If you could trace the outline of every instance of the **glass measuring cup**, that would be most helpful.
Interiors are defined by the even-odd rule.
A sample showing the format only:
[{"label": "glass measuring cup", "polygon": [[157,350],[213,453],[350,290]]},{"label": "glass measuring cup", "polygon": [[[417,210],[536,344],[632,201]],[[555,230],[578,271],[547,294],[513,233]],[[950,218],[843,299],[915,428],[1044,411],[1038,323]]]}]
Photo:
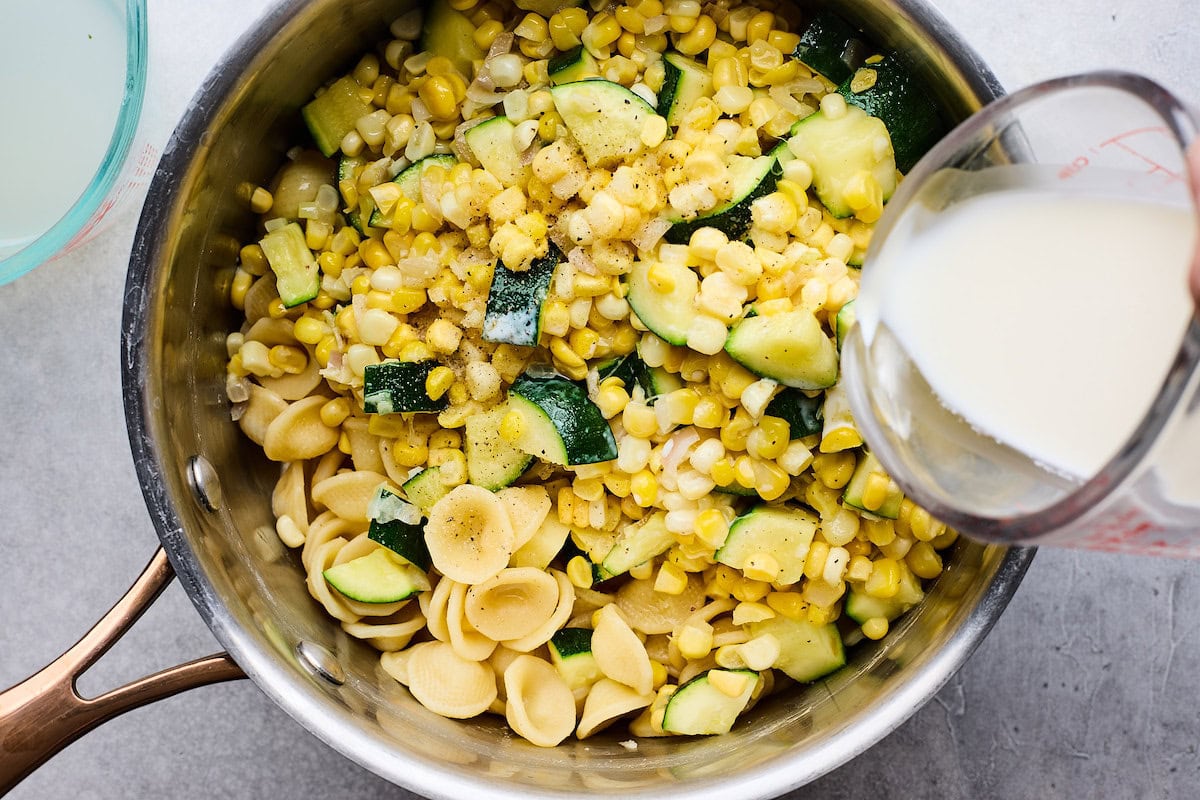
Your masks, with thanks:
[{"label": "glass measuring cup", "polygon": [[[863,272],[857,323],[844,342],[842,368],[855,420],[870,448],[904,491],[938,518],[977,538],[1009,543],[1054,544],[1112,551],[1200,557],[1200,325],[1192,315],[1185,274],[1196,239],[1195,210],[1187,188],[1186,146],[1197,134],[1197,120],[1166,90],[1144,77],[1106,72],[1051,80],[1004,97],[964,123],[923,158],[897,190],[879,224]],[[979,203],[1016,189],[1075,205],[1104,197],[1158,205],[1183,220],[1172,257],[1136,268],[1170,271],[1162,299],[1167,337],[1127,331],[1144,349],[1152,378],[1135,388],[1145,393],[1144,404],[1113,429],[1112,453],[1081,472],[1063,470],[1024,440],[998,436],[967,408],[946,401],[943,376],[907,348],[906,339],[881,322],[880,308],[906,277],[901,257],[967,201]],[[1103,376],[1106,356],[1067,330],[1063,337],[1013,351],[993,350],[1008,365],[1040,357],[1050,344],[1068,349]],[[1081,420],[1111,397],[1126,396],[1131,388],[1117,380],[1095,384],[1111,394],[1056,393],[1046,405],[1078,410]],[[1049,277],[1062,277],[1063,262],[1040,263],[1038,248],[1020,249],[1020,230],[1007,242],[983,241],[961,253],[963,259],[983,259],[997,247],[1041,265]],[[1064,296],[1043,299],[1043,321],[1056,312],[1054,304],[1099,304],[1111,284],[1075,280]],[[970,346],[970,335],[947,329],[948,352]],[[1111,230],[1094,230],[1095,237],[1112,236]],[[1013,325],[1040,324],[1018,318]]]},{"label": "glass measuring cup", "polygon": [[147,184],[158,153],[136,137],[146,82],[147,36],[145,0],[58,0],[54,2],[5,2],[0,2],[0,107],[5,108],[5,122],[0,128],[0,215],[0,284],[7,283],[45,261],[90,239],[125,199],[137,195],[136,189]]}]

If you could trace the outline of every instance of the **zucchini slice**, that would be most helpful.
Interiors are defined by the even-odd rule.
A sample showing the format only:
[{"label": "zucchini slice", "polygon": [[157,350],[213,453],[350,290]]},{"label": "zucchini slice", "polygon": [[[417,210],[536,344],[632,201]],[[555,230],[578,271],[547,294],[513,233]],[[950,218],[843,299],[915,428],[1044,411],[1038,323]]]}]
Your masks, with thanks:
[{"label": "zucchini slice", "polygon": [[766,414],[784,419],[789,425],[789,438],[793,440],[821,433],[823,429],[823,411],[824,399],[820,394],[811,398],[799,389],[785,387],[771,400],[766,409]]},{"label": "zucchini slice", "polygon": [[414,525],[398,520],[381,521],[372,519],[370,523],[368,538],[378,543],[405,561],[423,571],[427,571],[432,563],[425,542],[423,525]]},{"label": "zucchini slice", "polygon": [[551,244],[546,256],[533,261],[526,271],[514,271],[497,261],[489,293],[481,335],[485,341],[533,347],[538,344],[545,302],[556,269],[561,259],[561,252]]},{"label": "zucchini slice", "polygon": [[[425,170],[432,166],[440,166],[448,171],[459,162],[452,154],[433,154],[418,160],[398,174],[393,180],[400,188],[404,196],[415,203],[421,202],[422,196],[420,184],[421,178]],[[390,215],[383,215],[379,209],[375,208],[370,215],[368,224],[373,227],[390,228],[392,221]]]},{"label": "zucchini slice", "polygon": [[501,422],[510,409],[506,403],[487,412],[468,417],[465,424],[464,449],[467,465],[468,480],[471,484],[495,491],[511,485],[521,476],[532,462],[533,457],[514,446],[502,437],[499,432]]},{"label": "zucchini slice", "polygon": [[338,151],[346,134],[353,130],[358,119],[372,111],[371,105],[361,97],[359,84],[352,77],[342,77],[302,108],[301,115],[316,145],[324,156],[329,157]]},{"label": "zucchini slice", "polygon": [[558,375],[542,378],[522,375],[510,386],[508,407],[522,414],[524,429],[518,447],[526,453],[552,463],[563,465],[576,465],[610,461],[617,457],[616,443],[609,424],[581,386]]},{"label": "zucchini slice", "polygon": [[[904,494],[896,484],[889,477],[876,457],[871,453],[864,451],[858,460],[855,470],[845,488],[842,499],[844,504],[879,517],[889,519],[897,519],[904,499]],[[888,481],[888,489],[882,502],[869,508],[864,501],[864,492],[872,475],[879,475]]]},{"label": "zucchini slice", "polygon": [[835,325],[836,341],[839,354],[846,336],[856,320],[855,301],[852,299],[843,305],[836,316]]},{"label": "zucchini slice", "polygon": [[[685,735],[704,735],[728,733],[738,717],[747,706],[760,678],[759,674],[752,670],[714,670],[703,672],[681,686],[671,696],[666,705],[662,726],[664,731]],[[740,686],[741,691],[732,695],[718,687],[722,682],[723,677],[726,685],[732,684],[735,689]],[[724,672],[728,679],[719,674]]]},{"label": "zucchini slice", "polygon": [[559,85],[583,80],[600,76],[596,60],[582,44],[549,59],[547,67],[549,78],[552,85]]},{"label": "zucchini slice", "polygon": [[695,230],[704,227],[718,228],[731,240],[740,239],[749,230],[752,220],[751,205],[756,198],[774,192],[779,173],[777,157],[784,145],[779,145],[768,154],[756,157],[730,156],[729,173],[734,190],[732,198],[704,214],[691,219],[672,218],[672,225],[665,234],[665,241],[674,244],[687,244]]},{"label": "zucchini slice", "polygon": [[672,128],[676,128],[680,125],[685,114],[701,97],[711,97],[713,85],[711,72],[699,63],[677,52],[670,52],[663,55],[664,80],[658,96],[658,114],[664,117]]},{"label": "zucchini slice", "polygon": [[[866,74],[847,77],[838,89],[847,102],[882,120],[888,130],[895,153],[896,167],[906,174],[924,154],[945,135],[948,129],[940,116],[929,91],[893,53],[880,59],[869,58],[858,73],[870,70],[874,73],[874,81],[862,81]],[[864,83],[868,86],[858,91],[853,90]]]},{"label": "zucchini slice", "polygon": [[436,502],[449,493],[449,489],[441,479],[441,471],[439,467],[433,466],[424,469],[404,482],[401,487],[409,500],[413,504],[420,510],[423,515],[428,516],[430,510]]},{"label": "zucchini slice", "polygon": [[[689,326],[696,313],[695,300],[700,288],[700,282],[696,273],[684,264],[673,262],[636,261],[628,277],[628,302],[643,324],[659,337],[673,345],[686,345]],[[650,271],[652,267],[664,273],[672,285],[669,291],[660,291],[650,283]]]},{"label": "zucchini slice", "polygon": [[676,543],[675,535],[666,528],[664,512],[656,512],[637,522],[629,524],[620,533],[615,544],[599,566],[600,572],[605,580],[623,574],[630,569],[648,561],[664,552]]},{"label": "zucchini slice", "polygon": [[920,582],[904,563],[900,562],[901,577],[898,592],[892,598],[877,598],[867,594],[858,587],[851,585],[845,601],[844,608],[846,615],[861,624],[872,618],[882,617],[890,622],[920,602],[925,597]]},{"label": "zucchini slice", "polygon": [[777,381],[787,386],[806,390],[823,389],[835,384],[838,376],[838,353],[834,344],[825,333],[813,313],[803,307],[792,311],[766,316],[750,316],[733,325],[724,348],[733,359],[754,373]]},{"label": "zucchini slice", "polygon": [[573,690],[589,687],[603,677],[592,651],[592,630],[584,628],[563,628],[555,633],[548,644],[552,662],[568,686]]},{"label": "zucchini slice", "polygon": [[848,79],[865,58],[867,46],[859,37],[860,33],[838,15],[824,10],[816,13],[800,36],[800,41],[792,56],[825,77],[834,84],[839,84]]},{"label": "zucchini slice", "polygon": [[610,167],[638,154],[643,149],[642,132],[646,120],[657,112],[646,101],[620,84],[600,79],[590,79],[553,86],[550,90],[555,106],[565,125],[581,148],[589,167]]},{"label": "zucchini slice", "polygon": [[820,520],[811,512],[798,507],[761,505],[734,519],[725,542],[715,555],[717,561],[740,570],[751,556],[762,554],[770,555],[780,567],[775,582],[781,585],[794,584],[802,580],[805,560]]},{"label": "zucchini slice", "polygon": [[506,116],[496,116],[471,128],[464,134],[465,141],[483,168],[495,177],[504,187],[525,186],[531,174],[531,166],[521,163],[521,157],[514,142],[513,133],[516,126]]},{"label": "zucchini slice", "polygon": [[631,391],[635,385],[642,388],[648,403],[652,404],[658,396],[683,388],[685,384],[681,378],[662,367],[648,367],[635,351],[623,356],[607,361],[597,366],[597,372],[600,382],[612,376],[621,379],[627,391]]},{"label": "zucchini slice", "polygon": [[774,665],[794,680],[804,683],[815,681],[842,667],[846,661],[842,640],[836,624],[816,625],[806,620],[796,620],[778,616],[772,619],[749,624],[752,638],[768,633],[776,637],[780,644],[780,654]]},{"label": "zucchini slice", "polygon": [[322,574],[328,583],[348,598],[364,603],[379,604],[398,602],[430,589],[430,583],[425,573],[413,565],[402,560],[388,549],[382,547],[369,554],[325,570]]},{"label": "zucchini slice", "polygon": [[298,223],[292,222],[265,235],[260,241],[260,245],[276,278],[277,289],[284,306],[289,308],[311,300],[316,297],[320,289],[320,275],[318,265],[307,245],[303,230]]},{"label": "zucchini slice", "polygon": [[466,15],[451,8],[447,0],[433,0],[427,8],[417,52],[428,52],[448,58],[468,83],[474,76],[473,65],[475,61],[482,61],[486,54],[474,41],[475,27]]},{"label": "zucchini slice", "polygon": [[371,414],[388,414],[400,412],[413,412],[434,413],[442,411],[449,404],[446,395],[435,400],[426,395],[425,384],[429,374],[439,363],[435,361],[407,362],[390,360],[367,366],[364,372],[364,411]]},{"label": "zucchini slice", "polygon": [[834,119],[819,111],[797,122],[792,128],[784,159],[793,156],[805,160],[812,167],[814,191],[833,217],[844,218],[853,215],[854,211],[846,196],[848,188],[861,171],[869,173],[878,184],[886,201],[895,190],[897,165],[888,129],[883,121],[850,103],[845,113]]},{"label": "zucchini slice", "polygon": [[[363,235],[367,234],[365,222],[369,220],[373,207],[373,200],[369,193],[361,193],[359,207],[343,212],[348,224]],[[338,162],[337,175],[339,193],[341,184],[345,180],[356,181],[367,161],[365,158],[342,155]]]}]

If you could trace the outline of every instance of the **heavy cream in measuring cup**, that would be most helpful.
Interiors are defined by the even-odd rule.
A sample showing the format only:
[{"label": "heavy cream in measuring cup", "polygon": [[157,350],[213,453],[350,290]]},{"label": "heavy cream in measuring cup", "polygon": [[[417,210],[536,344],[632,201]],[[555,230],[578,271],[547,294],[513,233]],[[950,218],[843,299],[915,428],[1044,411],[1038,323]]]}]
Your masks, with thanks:
[{"label": "heavy cream in measuring cup", "polygon": [[17,251],[46,231],[70,209],[94,177],[111,142],[125,87],[127,33],[116,3],[91,0],[57,0],[5,3],[0,31],[0,108],[4,109],[0,133],[0,260]]},{"label": "heavy cream in measuring cup", "polygon": [[1095,474],[1129,437],[1158,392],[1193,310],[1185,276],[1196,234],[1190,210],[1115,197],[1070,195],[1017,187],[976,195],[928,217],[918,234],[898,224],[881,256],[867,263],[872,273],[855,305],[865,343],[886,328],[942,404],[980,432],[1064,476],[1085,479]]}]

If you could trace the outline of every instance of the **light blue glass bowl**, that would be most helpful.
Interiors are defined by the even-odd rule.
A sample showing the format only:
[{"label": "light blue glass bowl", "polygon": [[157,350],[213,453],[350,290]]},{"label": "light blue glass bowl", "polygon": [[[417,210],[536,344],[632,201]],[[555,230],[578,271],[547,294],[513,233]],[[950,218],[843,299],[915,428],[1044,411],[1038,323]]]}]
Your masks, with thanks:
[{"label": "light blue glass bowl", "polygon": [[119,14],[123,9],[126,31],[126,61],[125,82],[121,106],[114,129],[105,154],[94,175],[80,196],[67,212],[51,227],[20,250],[0,261],[0,285],[10,282],[50,259],[65,248],[84,239],[113,208],[113,204],[105,202],[114,188],[135,139],[144,99],[147,68],[146,0],[108,0]]}]

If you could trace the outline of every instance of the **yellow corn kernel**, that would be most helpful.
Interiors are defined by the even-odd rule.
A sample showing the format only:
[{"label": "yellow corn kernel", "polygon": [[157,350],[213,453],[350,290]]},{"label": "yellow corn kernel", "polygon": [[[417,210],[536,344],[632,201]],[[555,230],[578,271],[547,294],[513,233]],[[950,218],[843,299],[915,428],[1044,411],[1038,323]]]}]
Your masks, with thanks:
[{"label": "yellow corn kernel", "polygon": [[945,525],[933,519],[927,511],[919,507],[915,507],[909,518],[909,524],[913,537],[919,541],[931,541],[944,532]]},{"label": "yellow corn kernel", "polygon": [[368,238],[359,247],[359,254],[365,264],[372,269],[377,269],[382,266],[393,265],[395,261],[380,239]]},{"label": "yellow corn kernel", "polygon": [[773,462],[767,461],[753,461],[754,479],[754,488],[761,498],[768,501],[775,500],[782,496],[787,490],[790,485],[790,477],[783,469]]},{"label": "yellow corn kernel", "polygon": [[767,43],[784,54],[789,54],[793,52],[800,43],[800,35],[788,32],[782,30],[774,29],[769,32],[767,36]]},{"label": "yellow corn kernel", "polygon": [[287,374],[300,374],[307,365],[307,352],[302,348],[284,345],[277,345],[270,348],[268,352],[268,359],[272,365],[282,370]]},{"label": "yellow corn kernel", "polygon": [[271,209],[274,199],[271,193],[266,189],[260,186],[256,186],[250,196],[250,207],[253,213],[258,214],[265,214]]},{"label": "yellow corn kernel", "polygon": [[630,484],[630,495],[638,506],[645,508],[651,507],[658,498],[658,482],[654,474],[647,469],[643,469],[632,476]]},{"label": "yellow corn kernel", "polygon": [[578,588],[591,588],[593,581],[593,573],[592,566],[585,557],[580,555],[574,557],[568,562],[566,572],[568,579],[572,585]]},{"label": "yellow corn kernel", "polygon": [[411,221],[412,229],[421,232],[433,232],[438,230],[442,225],[441,221],[430,213],[423,203],[416,205],[412,212]]},{"label": "yellow corn kernel", "polygon": [[824,453],[836,453],[855,448],[863,445],[863,440],[860,434],[853,428],[846,426],[840,426],[831,431],[821,439],[819,449]]},{"label": "yellow corn kernel", "polygon": [[852,452],[842,451],[842,452],[818,454],[813,460],[812,469],[819,481],[828,488],[835,489],[843,488],[849,481],[855,467],[855,457]]},{"label": "yellow corn kernel", "polygon": [[731,399],[739,399],[746,388],[757,381],[758,377],[739,365],[733,364],[720,380],[719,384],[722,392]]},{"label": "yellow corn kernel", "polygon": [[562,524],[571,525],[574,523],[574,515],[575,495],[569,486],[563,486],[559,491],[556,500],[556,507],[559,520]]},{"label": "yellow corn kernel", "polygon": [[867,541],[879,547],[889,546],[897,537],[894,521],[885,519],[868,519],[864,517],[861,521],[860,528]]},{"label": "yellow corn kernel", "polygon": [[746,489],[753,489],[755,482],[754,464],[752,459],[748,456],[743,455],[737,458],[734,463],[734,477],[737,484]]},{"label": "yellow corn kernel", "polygon": [[780,567],[777,560],[770,553],[761,552],[753,554],[745,559],[742,571],[746,578],[759,581],[772,582],[778,577]]},{"label": "yellow corn kernel", "polygon": [[704,396],[699,399],[693,411],[691,423],[700,428],[711,429],[719,428],[727,420],[727,411],[723,404],[713,396]]},{"label": "yellow corn kernel", "polygon": [[569,342],[559,337],[552,337],[549,348],[553,356],[565,366],[570,367],[586,367],[584,359],[571,348]]},{"label": "yellow corn kernel", "polygon": [[864,622],[861,627],[863,633],[868,639],[875,640],[881,639],[888,633],[889,627],[889,623],[887,619],[883,617],[873,617]]},{"label": "yellow corn kernel", "polygon": [[[442,122],[453,120],[458,115],[458,106],[452,81],[445,74],[432,76],[422,83],[417,93],[425,104],[433,119]],[[431,64],[439,58],[431,59]]]},{"label": "yellow corn kernel", "polygon": [[720,60],[715,63],[712,77],[714,89],[718,90],[725,87],[743,87],[747,86],[749,75],[746,63],[737,57],[728,57]]},{"label": "yellow corn kernel", "polygon": [[742,601],[733,609],[732,620],[735,625],[741,625],[768,620],[776,617],[776,612],[769,606],[757,601]]},{"label": "yellow corn kernel", "polygon": [[656,660],[651,660],[652,680],[653,687],[657,690],[666,684],[670,676],[667,669],[664,664]]},{"label": "yellow corn kernel", "polygon": [[888,497],[891,482],[887,476],[879,472],[872,472],[867,478],[861,497],[862,506],[870,511],[876,511],[881,507]]},{"label": "yellow corn kernel", "polygon": [[817,580],[821,578],[830,549],[829,545],[823,541],[817,540],[810,545],[808,553],[805,559],[804,570],[805,576],[812,580]]},{"label": "yellow corn kernel", "polygon": [[789,443],[789,425],[785,420],[771,416],[764,416],[759,422],[757,427],[750,432],[747,438],[747,451],[756,458],[769,459],[775,459],[782,455]]},{"label": "yellow corn kernel", "polygon": [[942,573],[943,563],[941,558],[930,542],[918,541],[909,551],[905,558],[906,563],[911,571],[918,577],[926,580],[935,578]]},{"label": "yellow corn kernel", "polygon": [[724,457],[717,460],[713,465],[710,471],[710,476],[718,486],[731,486],[736,480],[736,472],[734,464],[728,457]]},{"label": "yellow corn kernel", "polygon": [[698,513],[695,523],[695,536],[711,550],[715,550],[723,545],[728,534],[728,524],[723,513],[719,509],[711,508]]},{"label": "yellow corn kernel", "polygon": [[336,345],[336,341],[332,335],[326,335],[317,345],[314,351],[314,355],[318,362],[323,368],[328,365],[330,355]]},{"label": "yellow corn kernel", "polygon": [[389,310],[399,314],[408,314],[416,312],[424,306],[428,299],[425,289],[417,287],[405,287],[394,290],[390,295]]},{"label": "yellow corn kernel", "polygon": [[936,550],[942,550],[951,546],[957,540],[959,535],[957,531],[951,528],[946,527],[943,532],[933,539],[930,543]]},{"label": "yellow corn kernel", "polygon": [[647,278],[650,285],[655,291],[665,294],[672,292],[675,288],[675,284],[674,279],[667,267],[659,262],[654,262],[647,272]]},{"label": "yellow corn kernel", "polygon": [[609,472],[603,478],[603,483],[608,492],[618,498],[625,498],[629,496],[631,492],[631,477],[621,472]]},{"label": "yellow corn kernel", "polygon": [[617,380],[608,379],[602,383],[597,393],[596,404],[605,419],[611,419],[623,411],[629,402],[629,395]]},{"label": "yellow corn kernel", "polygon": [[274,319],[280,319],[284,317],[289,313],[289,309],[285,306],[280,298],[276,298],[268,304],[268,315]]},{"label": "yellow corn kernel", "polygon": [[629,434],[638,438],[647,439],[657,431],[657,419],[654,410],[649,407],[639,403],[629,403],[624,409],[622,415],[622,422],[625,429]]},{"label": "yellow corn kernel", "polygon": [[567,51],[579,45],[580,41],[578,34],[569,27],[563,14],[561,11],[552,15],[548,21],[548,32],[551,40],[559,51]]},{"label": "yellow corn kernel", "polygon": [[580,37],[585,46],[593,53],[604,50],[617,41],[622,31],[617,19],[604,11],[595,16],[582,32]]},{"label": "yellow corn kernel", "polygon": [[466,403],[471,399],[468,387],[463,383],[454,383],[450,388],[448,394],[448,399],[452,405],[461,405]]},{"label": "yellow corn kernel", "polygon": [[516,443],[520,441],[525,429],[525,423],[523,415],[518,411],[514,409],[507,412],[502,419],[499,428],[499,432],[502,438],[511,443]]},{"label": "yellow corn kernel", "polygon": [[342,432],[339,436],[337,444],[338,450],[347,455],[352,454],[352,448],[348,433]]},{"label": "yellow corn kernel", "polygon": [[883,599],[887,599],[895,596],[899,589],[901,575],[900,566],[897,561],[889,558],[880,558],[873,562],[871,574],[864,587],[864,591],[870,596]]},{"label": "yellow corn kernel", "polygon": [[253,282],[254,276],[240,268],[236,270],[230,289],[230,301],[234,308],[240,311],[244,309],[245,297]]},{"label": "yellow corn kernel", "polygon": [[688,581],[687,573],[675,564],[669,561],[664,561],[660,567],[654,583],[655,592],[676,596],[682,594],[687,587]]},{"label": "yellow corn kernel", "polygon": [[767,40],[775,24],[775,15],[768,11],[761,11],[752,17],[747,24],[746,29],[746,40],[747,44],[752,44],[760,40]]},{"label": "yellow corn kernel", "polygon": [[245,377],[250,374],[243,364],[242,358],[240,353],[235,353],[230,359],[227,366],[227,372],[238,377]]},{"label": "yellow corn kernel", "polygon": [[806,619],[810,605],[801,595],[795,592],[770,592],[765,599],[767,606],[778,614],[792,620]]},{"label": "yellow corn kernel", "polygon": [[398,465],[406,467],[424,466],[428,458],[428,448],[422,444],[413,444],[397,441],[392,447],[392,458]]},{"label": "yellow corn kernel", "polygon": [[832,607],[826,606],[810,605],[807,615],[808,620],[811,624],[820,626],[830,624],[836,617]]},{"label": "yellow corn kernel", "polygon": [[[740,407],[735,413],[721,428],[720,439],[728,451],[740,451],[746,449],[749,436],[754,427],[754,422],[747,412]],[[745,488],[752,488],[753,484],[747,484]]]},{"label": "yellow corn kernel", "polygon": [[504,31],[504,24],[499,20],[487,20],[476,29],[473,34],[473,39],[478,48],[486,53],[490,48],[495,39]]},{"label": "yellow corn kernel", "polygon": [[366,275],[358,275],[351,283],[351,290],[353,294],[367,294],[370,290],[370,278]]},{"label": "yellow corn kernel", "polygon": [[557,336],[566,335],[570,327],[570,314],[566,304],[557,299],[546,304],[542,326],[542,331]]},{"label": "yellow corn kernel", "polygon": [[637,565],[629,570],[629,576],[635,580],[648,580],[653,573],[653,561],[647,561]]},{"label": "yellow corn kernel", "polygon": [[582,359],[586,360],[595,356],[600,337],[595,331],[588,328],[579,328],[572,331],[568,338],[570,348]]},{"label": "yellow corn kernel", "polygon": [[395,439],[408,436],[409,430],[409,424],[400,414],[390,415],[371,414],[368,418],[368,425],[367,429],[370,434],[384,438]]},{"label": "yellow corn kernel", "polygon": [[697,55],[710,47],[716,39],[717,28],[713,18],[705,14],[695,19],[694,24],[686,33],[676,39],[676,49],[685,55],[692,56]]},{"label": "yellow corn kernel", "polygon": [[707,657],[713,648],[713,631],[712,626],[705,622],[690,622],[682,626],[676,640],[681,655],[688,659],[699,659]]},{"label": "yellow corn kernel", "polygon": [[425,382],[425,392],[430,399],[438,400],[449,391],[455,380],[455,375],[449,367],[443,366],[437,366],[428,373]]},{"label": "yellow corn kernel", "polygon": [[415,363],[434,359],[434,354],[425,343],[418,341],[412,341],[405,345],[400,351],[397,357],[400,361]]},{"label": "yellow corn kernel", "polygon": [[745,691],[749,683],[750,675],[743,671],[730,671],[722,669],[708,671],[707,676],[709,684],[728,697],[737,698]]},{"label": "yellow corn kernel", "polygon": [[306,315],[297,320],[293,328],[293,334],[298,341],[304,344],[314,345],[319,344],[324,337],[329,333],[329,327],[319,319]]},{"label": "yellow corn kernel", "polygon": [[341,425],[349,415],[351,411],[350,402],[346,397],[338,397],[327,402],[320,408],[320,418],[323,424],[331,428],[335,428]]}]

